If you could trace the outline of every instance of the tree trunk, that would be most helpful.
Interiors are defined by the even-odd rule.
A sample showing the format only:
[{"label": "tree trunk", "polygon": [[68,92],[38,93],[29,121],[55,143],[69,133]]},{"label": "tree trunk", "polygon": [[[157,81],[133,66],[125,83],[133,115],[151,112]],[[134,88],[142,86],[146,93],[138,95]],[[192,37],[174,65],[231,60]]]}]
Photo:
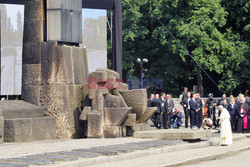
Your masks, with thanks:
[{"label": "tree trunk", "polygon": [[[185,69],[188,74],[190,74],[191,73],[190,68],[190,58],[187,54],[185,57],[186,63],[186,68]],[[189,88],[187,89],[191,89],[191,86],[190,81],[188,77],[188,76],[184,78],[185,86]]]},{"label": "tree trunk", "polygon": [[198,92],[200,92],[202,98],[203,96],[204,98],[204,92],[203,83],[203,79],[202,72],[200,69],[199,72],[197,76],[197,80]]}]

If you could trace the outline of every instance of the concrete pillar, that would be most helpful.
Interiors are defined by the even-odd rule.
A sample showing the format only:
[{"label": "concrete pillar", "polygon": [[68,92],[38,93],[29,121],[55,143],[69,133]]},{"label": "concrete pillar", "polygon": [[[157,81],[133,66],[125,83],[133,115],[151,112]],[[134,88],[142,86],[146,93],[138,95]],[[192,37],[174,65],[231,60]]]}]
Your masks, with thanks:
[{"label": "concrete pillar", "polygon": [[[81,8],[81,4],[74,4],[82,1],[68,0],[25,0],[25,6],[24,34],[23,45],[23,65],[22,88],[22,99],[28,102],[45,108],[46,110],[45,114],[48,116],[55,117],[56,119],[57,132],[56,137],[62,139],[78,138],[78,124],[79,114],[82,108],[83,92],[83,85],[86,84],[88,71],[86,50],[82,48],[64,45],[60,46],[57,44],[66,42],[70,44],[74,43],[78,40],[72,41],[62,41],[63,38],[51,40],[47,42],[47,35],[58,29],[47,29],[48,20],[47,15],[47,8],[52,9],[53,4],[61,3],[61,15],[50,20],[50,26],[53,20],[64,19],[63,13],[71,11],[67,9],[62,9],[66,6],[62,3],[68,4],[73,4],[76,6]],[[61,20],[61,28],[59,25],[60,31],[65,29],[62,28],[65,24],[64,20]],[[77,12],[75,12],[78,17],[82,14],[77,7]],[[74,13],[74,6],[71,5],[72,13]],[[79,18],[73,14],[71,18]],[[59,37],[64,37],[62,33]],[[71,20],[67,16],[66,19]],[[79,20],[80,26],[81,24],[81,20]],[[74,28],[66,30],[72,30]],[[72,36],[71,39],[75,39]]]}]

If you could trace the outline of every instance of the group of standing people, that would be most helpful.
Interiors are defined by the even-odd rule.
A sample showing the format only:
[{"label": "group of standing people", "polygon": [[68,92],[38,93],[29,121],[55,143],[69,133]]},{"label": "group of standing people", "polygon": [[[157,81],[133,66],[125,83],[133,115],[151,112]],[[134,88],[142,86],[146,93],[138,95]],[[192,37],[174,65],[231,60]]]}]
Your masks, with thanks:
[{"label": "group of standing people", "polygon": [[189,122],[190,119],[190,127],[191,129],[196,126],[196,127],[200,128],[202,125],[203,111],[203,107],[204,103],[202,99],[201,98],[199,93],[196,93],[192,94],[192,98],[191,99],[191,94],[185,86],[184,91],[182,94],[182,99],[180,103],[183,107],[185,115],[185,128],[188,128]]},{"label": "group of standing people", "polygon": [[152,117],[152,120],[155,126],[159,129],[170,129],[172,124],[173,128],[179,128],[180,125],[181,127],[182,121],[181,123],[182,114],[176,107],[174,110],[174,102],[172,99],[172,98],[171,94],[167,94],[163,92],[162,92],[160,97],[159,98],[159,94],[151,94],[149,99],[148,100],[148,107],[157,107],[157,111],[155,113]]},{"label": "group of standing people", "polygon": [[[180,103],[183,107],[185,115],[185,127],[188,128],[190,118],[190,128],[197,126],[199,129],[204,123],[209,126],[215,128],[219,127],[221,114],[223,108],[227,110],[230,116],[230,120],[231,128],[233,133],[250,132],[250,117],[249,104],[243,94],[241,94],[235,99],[233,95],[230,95],[230,98],[227,98],[225,93],[221,96],[223,97],[217,101],[213,99],[213,95],[211,92],[208,96],[208,100],[207,98],[204,103],[201,98],[199,93],[193,94],[191,99],[191,93],[189,93],[187,88],[184,88],[184,92],[182,94],[182,99]],[[215,108],[217,105],[219,108],[218,116],[216,119],[216,112]],[[201,111],[204,106],[204,112]]]}]

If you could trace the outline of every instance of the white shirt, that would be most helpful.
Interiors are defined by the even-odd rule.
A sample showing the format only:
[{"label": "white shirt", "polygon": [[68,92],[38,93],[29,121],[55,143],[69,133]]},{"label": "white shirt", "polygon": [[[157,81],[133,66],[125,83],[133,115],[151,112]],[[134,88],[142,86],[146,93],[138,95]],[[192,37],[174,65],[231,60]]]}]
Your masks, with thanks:
[{"label": "white shirt", "polygon": [[189,97],[188,100],[188,109],[190,109],[190,104],[189,103],[191,99]]}]

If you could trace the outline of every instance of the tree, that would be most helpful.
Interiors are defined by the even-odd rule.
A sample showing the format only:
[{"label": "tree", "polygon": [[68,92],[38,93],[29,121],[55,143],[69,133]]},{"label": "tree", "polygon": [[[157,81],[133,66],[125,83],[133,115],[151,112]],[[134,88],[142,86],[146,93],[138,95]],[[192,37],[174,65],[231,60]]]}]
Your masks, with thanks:
[{"label": "tree", "polygon": [[[147,78],[164,78],[164,86],[162,91],[172,92],[175,96],[179,94],[183,86],[197,84],[203,93],[202,86],[206,85],[205,95],[212,90],[218,97],[222,92],[229,93],[239,93],[239,87],[244,82],[247,86],[249,83],[245,76],[249,74],[242,76],[239,72],[244,70],[243,65],[247,60],[246,52],[248,53],[249,47],[240,35],[233,30],[235,29],[228,24],[228,16],[229,14],[221,4],[219,0],[147,0],[143,1],[137,0],[123,0],[123,37],[124,41],[123,46],[123,55],[124,59],[123,62],[124,76],[130,77],[135,76],[139,76],[139,71],[135,61],[137,57],[144,58],[148,58],[149,62],[146,66],[149,70]],[[206,72],[215,80],[219,87],[216,86],[200,69],[190,56],[201,65]],[[175,39],[169,34],[168,29],[175,36],[178,40]],[[164,27],[158,22],[155,16],[166,26]],[[245,71],[249,71],[249,66],[247,66]],[[151,90],[155,92],[158,90]]]}]

